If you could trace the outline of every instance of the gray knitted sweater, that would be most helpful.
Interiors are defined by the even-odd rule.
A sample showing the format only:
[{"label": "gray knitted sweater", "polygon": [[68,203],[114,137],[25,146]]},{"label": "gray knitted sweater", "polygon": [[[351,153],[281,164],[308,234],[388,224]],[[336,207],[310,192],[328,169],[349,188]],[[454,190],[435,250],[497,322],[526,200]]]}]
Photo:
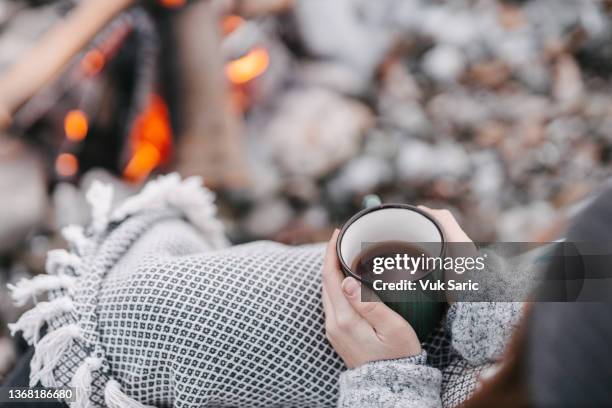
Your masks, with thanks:
[{"label": "gray knitted sweater", "polygon": [[380,408],[393,407],[411,408],[444,407],[455,407],[468,398],[477,386],[479,379],[484,377],[493,370],[503,351],[520,316],[522,303],[468,303],[454,304],[449,310],[446,323],[423,347],[431,352],[423,351],[421,355],[402,359],[369,363],[343,373],[340,377],[340,393],[338,407]]}]

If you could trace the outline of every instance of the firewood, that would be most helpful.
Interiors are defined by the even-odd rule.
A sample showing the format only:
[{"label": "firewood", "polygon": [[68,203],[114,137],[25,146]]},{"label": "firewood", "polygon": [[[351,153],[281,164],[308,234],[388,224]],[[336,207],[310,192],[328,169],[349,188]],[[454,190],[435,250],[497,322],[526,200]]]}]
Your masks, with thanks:
[{"label": "firewood", "polygon": [[218,23],[218,13],[214,5],[208,2],[197,2],[184,9],[178,20],[179,61],[177,62],[182,80],[184,102],[183,106],[182,133],[178,135],[177,161],[179,172],[185,176],[192,175],[202,175],[209,186],[230,188],[243,187],[247,181],[245,166],[246,161],[241,139],[241,124],[231,107],[224,70],[223,58],[220,49],[220,35]]}]

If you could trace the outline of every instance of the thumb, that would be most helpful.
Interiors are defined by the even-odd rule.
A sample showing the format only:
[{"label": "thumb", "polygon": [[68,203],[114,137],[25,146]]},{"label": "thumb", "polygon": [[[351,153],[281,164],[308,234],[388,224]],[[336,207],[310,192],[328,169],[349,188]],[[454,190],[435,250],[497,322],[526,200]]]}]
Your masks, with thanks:
[{"label": "thumb", "polygon": [[342,283],[343,293],[355,311],[381,336],[393,335],[401,331],[408,329],[413,330],[408,322],[378,299],[368,299],[371,301],[362,302],[362,285],[355,279],[351,277],[346,277]]}]

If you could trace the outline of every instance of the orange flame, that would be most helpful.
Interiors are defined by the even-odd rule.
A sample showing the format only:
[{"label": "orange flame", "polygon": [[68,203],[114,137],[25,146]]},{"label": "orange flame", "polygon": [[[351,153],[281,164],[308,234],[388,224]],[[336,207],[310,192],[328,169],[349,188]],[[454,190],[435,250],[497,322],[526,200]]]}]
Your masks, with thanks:
[{"label": "orange flame", "polygon": [[79,164],[77,158],[73,154],[67,153],[61,153],[57,158],[55,163],[55,167],[57,174],[63,177],[69,177],[74,176],[77,172],[79,168]]},{"label": "orange flame", "polygon": [[88,120],[86,116],[82,111],[78,110],[70,110],[66,115],[64,121],[64,128],[66,136],[69,140],[74,142],[78,142],[82,141],[86,137],[88,130]]},{"label": "orange flame", "polygon": [[128,163],[124,171],[124,176],[130,180],[137,181],[144,179],[161,162],[161,155],[157,147],[149,143],[143,142],[136,150],[134,154]]},{"label": "orange flame", "polygon": [[172,131],[169,120],[169,115],[167,107],[163,99],[158,95],[152,95],[147,107],[136,119],[130,134],[130,141],[133,153],[124,170],[123,174],[126,179],[133,181],[140,181],[144,179],[159,165],[167,161],[170,155],[172,144]]},{"label": "orange flame", "polygon": [[269,65],[269,53],[263,48],[255,48],[246,55],[227,64],[225,69],[228,79],[235,84],[243,84],[248,82],[264,73]]}]

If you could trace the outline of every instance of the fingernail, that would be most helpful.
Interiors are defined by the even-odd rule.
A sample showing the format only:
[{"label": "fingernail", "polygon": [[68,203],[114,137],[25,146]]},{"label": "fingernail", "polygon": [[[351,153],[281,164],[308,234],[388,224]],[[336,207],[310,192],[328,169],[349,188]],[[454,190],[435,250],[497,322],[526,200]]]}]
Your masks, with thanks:
[{"label": "fingernail", "polygon": [[355,278],[351,278],[353,277],[349,277],[344,280],[342,284],[342,288],[346,295],[351,297],[355,295],[359,289],[359,285]]}]

